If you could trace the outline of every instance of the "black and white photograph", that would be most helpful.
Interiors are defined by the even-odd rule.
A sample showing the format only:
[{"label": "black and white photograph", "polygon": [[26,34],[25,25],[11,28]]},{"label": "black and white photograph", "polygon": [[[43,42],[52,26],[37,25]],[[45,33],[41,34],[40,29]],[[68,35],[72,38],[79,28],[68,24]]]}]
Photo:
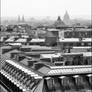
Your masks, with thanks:
[{"label": "black and white photograph", "polygon": [[92,37],[92,11],[91,13],[92,4],[91,0],[0,0],[0,92],[92,92]]}]

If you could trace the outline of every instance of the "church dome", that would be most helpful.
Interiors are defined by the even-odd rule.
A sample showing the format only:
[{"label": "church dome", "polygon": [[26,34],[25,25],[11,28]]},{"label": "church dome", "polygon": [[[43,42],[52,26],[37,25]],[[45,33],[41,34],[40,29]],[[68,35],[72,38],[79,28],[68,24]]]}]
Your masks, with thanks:
[{"label": "church dome", "polygon": [[66,27],[65,23],[61,20],[60,16],[59,15],[57,20],[54,24],[55,27]]}]

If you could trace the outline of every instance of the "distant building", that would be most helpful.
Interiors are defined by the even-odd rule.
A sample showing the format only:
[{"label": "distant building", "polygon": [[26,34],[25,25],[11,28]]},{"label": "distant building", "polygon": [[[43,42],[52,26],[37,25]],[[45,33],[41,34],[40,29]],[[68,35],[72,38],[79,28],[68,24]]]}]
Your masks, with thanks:
[{"label": "distant building", "polygon": [[60,16],[58,16],[57,20],[54,24],[55,27],[58,28],[65,28],[66,27],[65,23],[61,20]]},{"label": "distant building", "polygon": [[18,17],[18,23],[21,24],[25,22],[25,19],[23,15],[21,19],[19,15]]},{"label": "distant building", "polygon": [[64,16],[63,21],[66,25],[71,25],[71,21],[68,13],[67,10]]}]

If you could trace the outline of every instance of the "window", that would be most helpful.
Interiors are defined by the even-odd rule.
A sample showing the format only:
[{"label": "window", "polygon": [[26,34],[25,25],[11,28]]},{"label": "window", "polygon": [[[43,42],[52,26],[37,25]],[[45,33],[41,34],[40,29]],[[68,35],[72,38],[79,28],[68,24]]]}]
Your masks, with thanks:
[{"label": "window", "polygon": [[53,90],[54,85],[53,80],[52,78],[51,78],[47,80],[47,84],[49,91]]},{"label": "window", "polygon": [[51,78],[47,80],[47,85],[49,92],[61,92],[61,86],[59,81],[58,78]]},{"label": "window", "polygon": [[55,65],[58,66],[63,66],[64,64],[64,62],[55,62]]},{"label": "window", "polygon": [[82,46],[84,46],[84,43],[81,43]]},{"label": "window", "polygon": [[88,46],[91,46],[91,43],[89,41]]}]

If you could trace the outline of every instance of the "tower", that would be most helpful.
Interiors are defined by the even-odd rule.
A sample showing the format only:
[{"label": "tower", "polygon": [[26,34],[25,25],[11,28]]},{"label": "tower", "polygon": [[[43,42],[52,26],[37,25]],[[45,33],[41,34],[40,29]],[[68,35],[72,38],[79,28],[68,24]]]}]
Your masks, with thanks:
[{"label": "tower", "polygon": [[67,11],[66,10],[65,16],[64,14],[63,20],[66,25],[70,25],[71,23],[69,15]]}]

